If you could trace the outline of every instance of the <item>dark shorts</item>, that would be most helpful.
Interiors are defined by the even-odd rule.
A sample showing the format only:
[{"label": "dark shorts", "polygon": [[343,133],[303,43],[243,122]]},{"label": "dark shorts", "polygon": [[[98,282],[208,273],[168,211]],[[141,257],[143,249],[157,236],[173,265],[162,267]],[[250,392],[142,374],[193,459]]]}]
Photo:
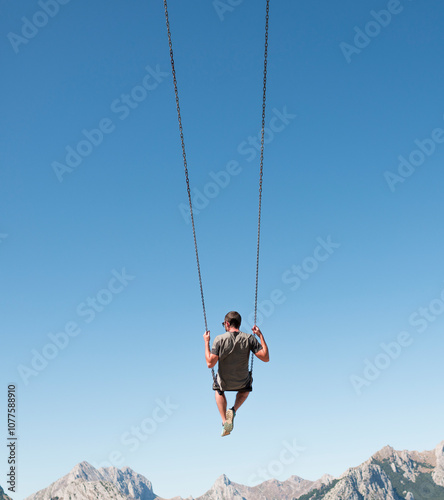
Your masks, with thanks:
[{"label": "dark shorts", "polygon": [[253,379],[250,373],[250,379],[248,383],[244,388],[238,389],[234,389],[230,390],[222,391],[219,385],[216,381],[213,381],[213,390],[217,391],[219,395],[223,395],[225,391],[226,392],[252,392],[253,389],[252,386]]}]

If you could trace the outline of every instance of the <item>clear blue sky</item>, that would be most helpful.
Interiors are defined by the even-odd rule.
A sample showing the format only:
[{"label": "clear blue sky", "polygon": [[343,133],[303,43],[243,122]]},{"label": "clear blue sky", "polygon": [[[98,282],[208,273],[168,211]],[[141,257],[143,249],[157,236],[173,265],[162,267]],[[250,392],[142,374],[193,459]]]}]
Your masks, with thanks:
[{"label": "clear blue sky", "polygon": [[[127,465],[152,480],[155,492],[164,497],[202,495],[223,472],[236,482],[255,485],[270,475],[282,480],[294,474],[313,480],[325,473],[338,475],[389,443],[397,449],[430,449],[443,439],[442,416],[444,293],[443,237],[444,197],[444,72],[442,61],[444,6],[418,1],[271,1],[268,93],[259,302],[262,328],[270,347],[271,363],[256,362],[254,392],[238,414],[232,436],[222,439],[209,371],[204,363],[203,323],[191,231],[181,210],[186,194],[162,1],[60,2],[0,2],[2,71],[0,256],[1,262],[1,442],[6,440],[6,386],[17,384],[18,418],[18,491],[14,500],[46,487],[84,459],[94,465]],[[169,5],[193,197],[199,210],[196,221],[209,325],[213,339],[226,312],[235,308],[247,319],[253,309],[256,234],[258,159],[254,145],[260,126],[265,2],[244,1],[218,14],[212,0],[188,2],[170,0]],[[0,484],[6,488],[7,450],[3,445]]]}]

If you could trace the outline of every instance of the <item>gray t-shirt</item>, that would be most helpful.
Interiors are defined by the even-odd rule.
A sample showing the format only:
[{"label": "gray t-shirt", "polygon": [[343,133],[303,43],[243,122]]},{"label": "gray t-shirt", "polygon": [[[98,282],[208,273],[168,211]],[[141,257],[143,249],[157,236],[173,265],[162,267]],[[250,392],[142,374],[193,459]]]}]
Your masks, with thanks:
[{"label": "gray t-shirt", "polygon": [[235,391],[245,388],[249,382],[249,368],[248,364],[250,352],[256,353],[263,348],[255,335],[241,332],[227,332],[224,334],[220,335],[215,338],[211,352],[219,357],[218,366],[217,380],[222,391]]}]

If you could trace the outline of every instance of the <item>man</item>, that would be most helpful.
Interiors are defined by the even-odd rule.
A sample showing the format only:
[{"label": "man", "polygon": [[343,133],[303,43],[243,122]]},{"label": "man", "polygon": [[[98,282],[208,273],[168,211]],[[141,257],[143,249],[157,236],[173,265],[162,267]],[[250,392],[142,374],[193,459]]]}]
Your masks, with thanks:
[{"label": "man", "polygon": [[[267,344],[261,331],[256,325],[252,328],[253,333],[259,337],[260,343],[254,335],[240,332],[241,317],[238,312],[232,311],[226,314],[223,324],[226,333],[216,337],[210,353],[210,331],[206,331],[204,335],[205,347],[205,357],[208,367],[212,368],[218,363],[218,372],[213,385],[218,409],[222,418],[223,427],[222,436],[230,434],[233,428],[233,420],[240,406],[244,403],[252,389],[252,381],[248,364],[251,350],[259,360],[269,362],[269,353]],[[227,410],[227,402],[224,391],[237,391],[235,402],[233,407]]]}]

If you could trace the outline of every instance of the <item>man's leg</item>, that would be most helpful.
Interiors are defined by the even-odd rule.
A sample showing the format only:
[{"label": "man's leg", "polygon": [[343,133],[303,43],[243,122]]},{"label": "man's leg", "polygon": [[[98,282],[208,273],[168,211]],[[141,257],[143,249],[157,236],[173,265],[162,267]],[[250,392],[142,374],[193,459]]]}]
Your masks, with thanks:
[{"label": "man's leg", "polygon": [[248,397],[249,393],[248,391],[244,391],[242,392],[237,392],[234,407],[233,407],[236,413],[237,412],[241,405],[245,402]]},{"label": "man's leg", "polygon": [[227,401],[224,393],[223,392],[221,396],[216,389],[215,390],[215,396],[218,409],[222,418],[222,422],[225,423],[226,419]]}]

